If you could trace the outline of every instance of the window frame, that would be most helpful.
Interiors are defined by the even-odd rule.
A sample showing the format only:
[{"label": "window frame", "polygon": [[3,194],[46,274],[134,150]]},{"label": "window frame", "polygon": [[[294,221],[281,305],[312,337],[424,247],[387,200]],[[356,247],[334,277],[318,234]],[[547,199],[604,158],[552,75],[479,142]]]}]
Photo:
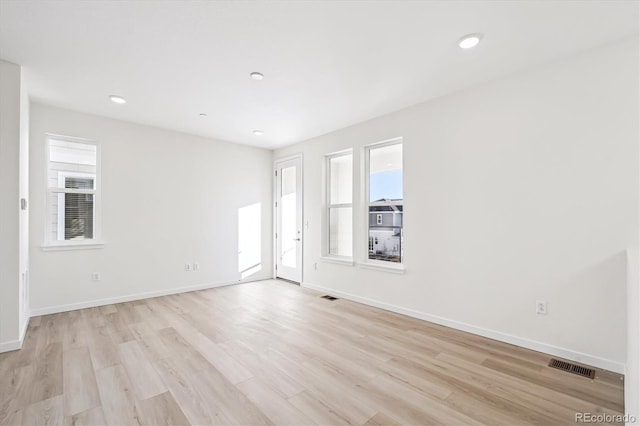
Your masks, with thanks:
[{"label": "window frame", "polygon": [[[390,139],[366,145],[362,148],[363,164],[363,177],[362,212],[362,218],[364,218],[362,226],[362,233],[363,237],[359,243],[362,251],[362,255],[358,262],[360,267],[372,269],[376,269],[391,272],[405,273],[405,260],[404,247],[406,243],[405,238],[405,220],[404,213],[405,191],[404,185],[405,181],[404,164],[404,147],[403,136]],[[400,262],[393,262],[369,258],[369,250],[370,244],[369,235],[369,223],[370,207],[376,205],[380,206],[391,205],[403,205],[401,237]],[[402,145],[402,188],[403,198],[401,202],[370,202],[370,153],[372,150],[386,147],[394,145]]]},{"label": "window frame", "polygon": [[[101,149],[99,141],[89,139],[48,133],[45,136],[45,159],[44,166],[45,202],[45,211],[44,242],[41,247],[44,251],[63,250],[92,249],[105,247],[102,239],[101,212],[102,201],[101,196]],[[76,177],[85,178],[94,177],[94,190],[63,188],[53,188],[49,186],[49,167],[51,150],[50,143],[51,139],[94,146],[96,150],[96,166],[95,177],[85,172],[63,171],[57,178]],[[64,218],[64,213],[61,217],[59,213],[61,206],[55,208],[51,202],[53,194],[62,194],[65,193],[73,193],[92,194],[94,198],[93,238],[80,240],[61,240],[53,239],[53,233],[60,234],[60,217]],[[55,230],[51,219],[55,213],[58,218],[58,223]]]},{"label": "window frame", "polygon": [[[324,222],[325,226],[324,241],[323,260],[327,261],[347,264],[352,265],[354,257],[354,196],[355,192],[354,183],[354,177],[355,167],[353,148],[344,150],[325,155],[325,169],[326,173],[325,186],[325,205],[324,212],[325,218]],[[331,215],[331,209],[338,208],[351,208],[351,231],[352,235],[351,244],[351,256],[344,256],[330,253],[331,245],[331,229],[330,225]],[[351,203],[343,203],[331,204],[331,160],[345,156],[351,156]]]}]

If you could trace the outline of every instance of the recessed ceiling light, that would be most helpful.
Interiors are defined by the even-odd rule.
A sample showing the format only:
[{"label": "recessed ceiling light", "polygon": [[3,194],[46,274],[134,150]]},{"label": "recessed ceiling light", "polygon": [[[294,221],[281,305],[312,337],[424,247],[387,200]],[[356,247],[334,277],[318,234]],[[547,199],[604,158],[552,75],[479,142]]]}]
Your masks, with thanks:
[{"label": "recessed ceiling light", "polygon": [[250,77],[255,80],[262,80],[264,79],[264,75],[262,73],[258,72],[252,72],[251,74],[250,72]]},{"label": "recessed ceiling light", "polygon": [[127,102],[126,99],[120,96],[114,95],[110,95],[109,98],[112,102],[120,104],[123,104]]},{"label": "recessed ceiling light", "polygon": [[265,133],[261,130],[253,130],[253,134],[256,136],[261,136]]},{"label": "recessed ceiling light", "polygon": [[482,35],[478,33],[473,33],[475,34],[469,34],[462,37],[458,42],[460,48],[465,49],[469,49],[475,47],[480,41],[482,37]]}]

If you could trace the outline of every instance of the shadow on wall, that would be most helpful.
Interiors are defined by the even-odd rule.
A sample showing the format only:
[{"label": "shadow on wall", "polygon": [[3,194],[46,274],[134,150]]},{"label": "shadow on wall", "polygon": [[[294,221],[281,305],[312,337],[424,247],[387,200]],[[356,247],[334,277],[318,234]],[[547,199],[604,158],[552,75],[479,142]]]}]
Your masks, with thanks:
[{"label": "shadow on wall", "polygon": [[613,293],[621,295],[621,300],[617,301],[623,304],[619,308],[625,310],[626,274],[626,251],[622,251],[614,255],[604,259],[568,277],[571,282],[579,283],[580,287],[574,290],[582,290],[591,294],[598,294],[605,296],[613,297]]},{"label": "shadow on wall", "polygon": [[[566,319],[580,323],[587,339],[600,339],[606,352],[601,355],[613,360],[625,361],[626,326],[626,305],[627,281],[626,252],[622,251],[614,255],[604,259],[567,277],[567,285],[564,290],[560,288],[558,290],[570,294],[565,294],[563,300],[572,301],[564,306]],[[570,316],[570,312],[575,312],[575,316]]]},{"label": "shadow on wall", "polygon": [[242,280],[262,270],[261,257],[261,203],[255,203],[238,209],[238,271]]}]

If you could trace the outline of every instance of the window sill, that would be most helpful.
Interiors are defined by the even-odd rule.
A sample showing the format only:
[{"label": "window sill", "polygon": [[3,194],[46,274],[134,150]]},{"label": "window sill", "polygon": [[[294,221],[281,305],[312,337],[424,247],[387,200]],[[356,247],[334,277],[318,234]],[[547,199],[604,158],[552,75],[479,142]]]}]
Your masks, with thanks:
[{"label": "window sill", "polygon": [[105,245],[103,241],[92,241],[90,242],[85,242],[63,243],[46,243],[40,246],[43,251],[57,251],[80,250],[102,249]]},{"label": "window sill", "polygon": [[375,262],[370,261],[358,263],[358,266],[364,269],[368,269],[377,270],[385,272],[400,274],[404,274],[406,271],[404,264],[397,264],[386,262]]},{"label": "window sill", "polygon": [[322,256],[321,258],[320,256],[320,261],[327,263],[339,264],[341,265],[350,266],[354,266],[354,262],[353,259],[349,258],[338,257],[326,256]]}]

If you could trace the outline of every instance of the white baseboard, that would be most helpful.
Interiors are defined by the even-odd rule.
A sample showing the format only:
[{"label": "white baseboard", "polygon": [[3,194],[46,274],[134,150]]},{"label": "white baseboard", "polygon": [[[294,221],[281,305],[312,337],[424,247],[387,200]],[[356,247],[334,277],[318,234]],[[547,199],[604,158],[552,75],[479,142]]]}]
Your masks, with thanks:
[{"label": "white baseboard", "polygon": [[20,335],[20,339],[6,342],[0,342],[0,353],[12,351],[21,349],[24,341],[29,322],[29,316],[26,316]]},{"label": "white baseboard", "polygon": [[86,301],[70,304],[31,309],[31,317],[70,311],[119,303],[145,299],[207,289],[232,285],[269,279],[271,279],[271,276],[259,277],[252,276],[250,279],[226,282],[198,284],[198,285],[187,286],[133,294],[108,298],[98,299]]},{"label": "white baseboard", "polygon": [[25,319],[22,327],[21,336],[20,340],[23,342],[28,328],[31,314],[30,315],[30,311],[25,317]]},{"label": "white baseboard", "polygon": [[12,351],[21,349],[23,341],[24,340],[12,340],[14,341],[9,341],[0,343],[0,353]]},{"label": "white baseboard", "polygon": [[581,363],[621,374],[625,373],[625,364],[560,347],[492,330],[445,318],[414,310],[397,306],[325,287],[303,282],[303,287],[319,291],[331,295],[401,314],[416,318],[503,342]]}]

